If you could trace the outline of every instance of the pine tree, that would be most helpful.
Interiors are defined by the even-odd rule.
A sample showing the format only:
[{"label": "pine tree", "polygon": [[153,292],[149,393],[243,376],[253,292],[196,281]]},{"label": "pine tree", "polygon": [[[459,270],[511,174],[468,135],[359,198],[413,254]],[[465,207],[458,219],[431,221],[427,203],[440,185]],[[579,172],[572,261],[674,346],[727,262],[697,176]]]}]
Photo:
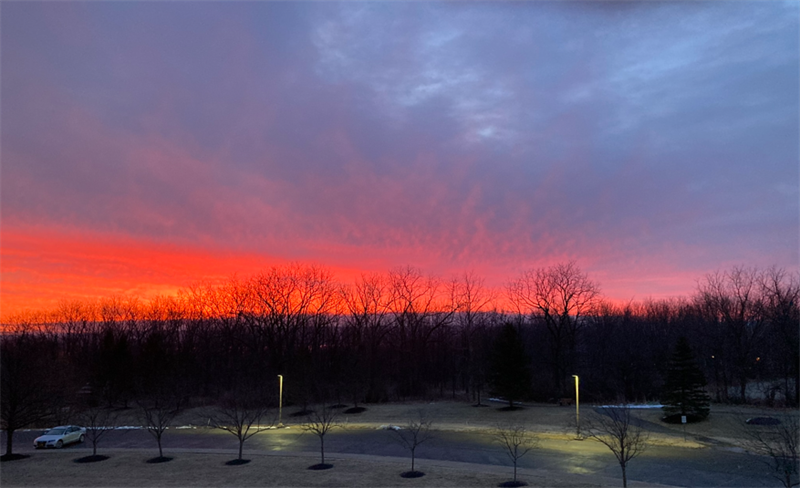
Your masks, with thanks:
[{"label": "pine tree", "polygon": [[503,328],[494,345],[491,360],[491,385],[493,394],[504,398],[509,401],[509,408],[514,408],[514,401],[528,396],[530,392],[531,376],[528,366],[530,361],[524,350],[523,344],[515,327],[508,322]]},{"label": "pine tree", "polygon": [[705,391],[706,381],[702,372],[695,362],[691,348],[688,341],[685,337],[680,337],[678,341],[670,362],[666,377],[662,401],[666,415],[665,421],[673,420],[680,421],[679,416],[686,416],[688,422],[703,420],[708,416],[710,400],[708,395]]}]

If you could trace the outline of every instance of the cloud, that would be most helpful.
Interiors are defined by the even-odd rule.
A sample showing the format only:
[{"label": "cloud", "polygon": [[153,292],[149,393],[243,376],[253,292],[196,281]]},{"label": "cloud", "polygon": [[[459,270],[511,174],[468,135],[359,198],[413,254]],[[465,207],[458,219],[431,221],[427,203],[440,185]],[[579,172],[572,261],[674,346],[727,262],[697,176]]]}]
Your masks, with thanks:
[{"label": "cloud", "polygon": [[[288,260],[312,260],[337,266],[378,270],[405,263],[446,273],[456,269],[482,269],[498,283],[522,267],[574,258],[612,282],[627,283],[645,271],[642,284],[702,273],[729,263],[754,262],[798,268],[798,10],[791,4],[507,4],[282,4],[12,4],[3,10],[2,224],[18,236],[37,229],[69,229],[69,233],[114,235],[146,247],[153,243]],[[32,274],[51,265],[11,252],[8,265]]]}]

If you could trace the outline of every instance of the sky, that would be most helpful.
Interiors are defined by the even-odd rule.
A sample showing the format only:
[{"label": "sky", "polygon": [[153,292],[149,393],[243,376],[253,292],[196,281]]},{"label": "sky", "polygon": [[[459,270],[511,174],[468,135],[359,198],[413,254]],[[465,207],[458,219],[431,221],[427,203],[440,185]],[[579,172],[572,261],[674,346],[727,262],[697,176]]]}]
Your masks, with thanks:
[{"label": "sky", "polygon": [[407,265],[444,278],[470,270],[498,288],[525,269],[574,260],[612,301],[691,295],[704,274],[738,265],[798,270],[800,222],[799,2],[124,2],[7,2],[2,2],[0,28],[0,315],[109,295],[150,297],[174,292],[193,283],[252,274],[268,266],[296,261],[327,266],[342,279]]}]

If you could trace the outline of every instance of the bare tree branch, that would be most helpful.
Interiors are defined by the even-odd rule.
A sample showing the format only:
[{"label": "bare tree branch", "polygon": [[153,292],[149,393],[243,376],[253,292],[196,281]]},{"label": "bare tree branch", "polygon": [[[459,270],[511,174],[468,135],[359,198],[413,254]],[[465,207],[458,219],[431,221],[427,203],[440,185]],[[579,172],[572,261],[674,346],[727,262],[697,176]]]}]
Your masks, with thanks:
[{"label": "bare tree branch", "polygon": [[622,470],[623,480],[623,487],[627,487],[627,475],[626,470],[628,462],[636,457],[645,450],[650,435],[640,427],[636,425],[629,406],[624,406],[603,408],[603,413],[592,412],[585,423],[585,432],[587,436],[603,444],[610,449],[615,456]]},{"label": "bare tree branch", "polygon": [[317,436],[320,440],[320,446],[321,460],[320,464],[310,467],[316,469],[326,469],[333,466],[325,463],[324,450],[324,440],[326,435],[332,430],[336,428],[344,428],[339,422],[339,410],[332,408],[327,408],[321,404],[316,406],[306,415],[306,421],[300,428],[305,432],[309,432]]},{"label": "bare tree branch", "polygon": [[522,424],[508,423],[510,424],[499,424],[494,431],[494,436],[496,440],[504,449],[507,456],[511,459],[514,469],[512,483],[503,486],[522,486],[525,484],[517,481],[517,471],[518,461],[533,449],[538,448],[540,444],[540,440]]},{"label": "bare tree branch", "polygon": [[257,434],[273,427],[275,423],[275,416],[271,409],[258,399],[245,393],[235,394],[230,393],[224,398],[220,405],[210,412],[207,416],[212,427],[229,433],[235,436],[239,441],[238,460],[242,461],[242,452],[245,441]]},{"label": "bare tree branch", "polygon": [[110,408],[98,406],[90,406],[78,414],[78,420],[86,429],[86,435],[92,445],[93,450],[92,457],[97,456],[97,446],[100,440],[109,432],[115,429],[119,415],[119,413]]},{"label": "bare tree branch", "polygon": [[407,473],[410,477],[421,476],[415,469],[415,454],[416,450],[420,445],[434,437],[434,433],[432,430],[433,421],[423,409],[418,409],[416,418],[407,422],[403,428],[390,430],[396,442],[411,452],[411,471]]},{"label": "bare tree branch", "polygon": [[185,407],[183,398],[178,392],[172,391],[154,395],[147,399],[137,402],[140,408],[140,418],[150,434],[154,437],[158,445],[159,453],[159,459],[164,459],[162,445],[162,438],[164,433],[177,415],[181,413]]},{"label": "bare tree branch", "polygon": [[798,442],[800,442],[800,418],[788,412],[782,415],[776,416],[777,424],[771,425],[745,425],[747,439],[746,446],[749,450],[766,458],[765,463],[769,465],[772,470],[772,476],[780,480],[785,488],[789,488],[800,485],[799,473],[800,461],[798,454]]}]

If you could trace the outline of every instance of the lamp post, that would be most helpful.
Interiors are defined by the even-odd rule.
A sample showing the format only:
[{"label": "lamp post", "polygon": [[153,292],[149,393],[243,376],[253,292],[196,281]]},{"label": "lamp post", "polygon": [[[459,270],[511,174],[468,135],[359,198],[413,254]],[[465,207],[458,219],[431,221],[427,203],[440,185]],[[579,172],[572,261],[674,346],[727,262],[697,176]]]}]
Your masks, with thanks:
[{"label": "lamp post", "polygon": [[278,375],[279,383],[279,416],[278,427],[282,427],[282,399],[283,381],[283,377],[282,375]]},{"label": "lamp post", "polygon": [[575,379],[575,387],[576,409],[576,414],[577,434],[578,439],[581,437],[580,428],[579,405],[579,378],[576,374],[571,376]]}]

